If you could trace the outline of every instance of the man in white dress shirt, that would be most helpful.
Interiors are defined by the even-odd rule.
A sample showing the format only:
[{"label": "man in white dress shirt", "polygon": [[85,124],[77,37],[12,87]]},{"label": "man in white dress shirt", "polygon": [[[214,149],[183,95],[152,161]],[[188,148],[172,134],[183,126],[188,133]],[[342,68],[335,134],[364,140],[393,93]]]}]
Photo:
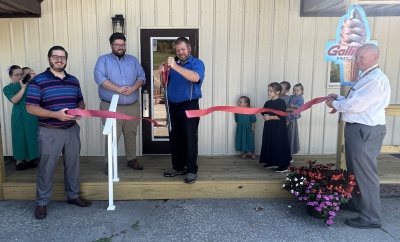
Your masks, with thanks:
[{"label": "man in white dress shirt", "polygon": [[363,229],[370,228],[377,228],[381,227],[381,212],[380,189],[379,177],[377,170],[377,156],[379,155],[386,132],[385,108],[389,105],[391,90],[388,78],[378,66],[379,52],[379,48],[373,44],[365,44],[357,49],[356,56],[356,64],[362,72],[346,97],[334,94],[329,95],[330,98],[327,102],[327,106],[337,109],[341,114],[341,119],[346,123],[344,132],[345,140],[345,153],[347,169],[355,174],[357,184],[360,190],[360,194],[354,194],[349,204],[349,209],[359,210],[359,217],[346,220],[346,225]]}]

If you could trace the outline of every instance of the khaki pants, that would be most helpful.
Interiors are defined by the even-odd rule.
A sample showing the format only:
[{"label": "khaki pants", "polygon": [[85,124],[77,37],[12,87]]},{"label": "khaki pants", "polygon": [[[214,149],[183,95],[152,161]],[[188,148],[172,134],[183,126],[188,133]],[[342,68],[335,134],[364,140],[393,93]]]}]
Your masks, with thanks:
[{"label": "khaki pants", "polygon": [[[126,161],[132,160],[136,158],[136,143],[137,127],[140,120],[129,120],[117,119],[117,126],[116,130],[117,134],[117,142],[123,132],[124,137],[124,141],[126,157]],[[136,117],[140,117],[140,104],[138,100],[134,103],[129,105],[117,105],[116,111],[123,114]],[[109,110],[110,103],[101,100],[100,106],[100,110]],[[108,155],[107,144],[107,139],[105,145],[105,159],[107,160]],[[104,126],[106,120],[104,117],[102,120]]]}]

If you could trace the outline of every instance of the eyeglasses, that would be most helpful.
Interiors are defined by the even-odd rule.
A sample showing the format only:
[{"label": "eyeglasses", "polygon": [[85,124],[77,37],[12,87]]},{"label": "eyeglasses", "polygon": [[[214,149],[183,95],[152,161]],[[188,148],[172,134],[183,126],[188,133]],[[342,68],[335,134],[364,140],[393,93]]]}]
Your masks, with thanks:
[{"label": "eyeglasses", "polygon": [[126,44],[112,44],[113,46],[120,47],[126,47]]},{"label": "eyeglasses", "polygon": [[51,58],[55,60],[60,60],[65,61],[67,59],[66,56],[62,56],[52,55]]}]

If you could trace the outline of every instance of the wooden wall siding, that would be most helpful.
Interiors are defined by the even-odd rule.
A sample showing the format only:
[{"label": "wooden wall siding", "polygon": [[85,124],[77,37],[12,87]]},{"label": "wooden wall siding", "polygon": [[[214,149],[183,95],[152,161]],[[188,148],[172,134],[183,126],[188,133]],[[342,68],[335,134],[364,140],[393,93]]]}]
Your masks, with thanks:
[{"label": "wooden wall siding", "polygon": [[[31,67],[37,72],[42,72],[47,66],[47,50],[54,45],[63,45],[70,55],[67,71],[79,78],[88,109],[98,109],[99,103],[96,84],[93,79],[93,70],[98,56],[110,52],[108,40],[111,30],[111,17],[117,14],[123,14],[126,20],[127,52],[140,58],[139,28],[199,28],[200,34],[199,46],[201,59],[206,63],[206,77],[203,87],[204,94],[200,106],[204,108],[216,105],[236,105],[239,96],[244,95],[250,96],[252,107],[262,107],[267,98],[267,85],[271,82],[288,81],[293,84],[300,82],[305,86],[304,98],[307,102],[312,98],[339,92],[339,88],[328,88],[329,66],[324,60],[325,43],[334,39],[339,18],[299,18],[299,1],[263,0],[132,0],[47,0],[42,2],[42,18],[0,19],[0,83],[1,89],[10,82],[6,68],[12,64]],[[337,114],[331,115],[325,105],[318,105],[303,113],[299,123],[301,154],[332,154],[336,152],[337,125]],[[380,65],[390,79],[392,89],[391,104],[400,103],[399,82],[400,51],[398,47],[400,40],[400,17],[375,17],[368,19],[372,34],[371,39],[378,40],[381,50]],[[234,144],[235,126],[233,114],[217,112],[201,119],[199,134],[199,154],[204,155],[229,155],[236,154]],[[82,142],[82,156],[99,156],[104,154],[104,138],[101,133],[102,127],[101,120],[84,118],[80,121]],[[0,119],[2,132],[4,155],[12,155],[10,114],[12,106],[1,94],[0,109]],[[384,145],[400,145],[400,121],[399,117],[387,117],[388,132],[384,141]],[[259,114],[256,126],[256,152],[260,152],[263,122]],[[120,142],[119,153],[123,153],[123,142]],[[141,142],[138,142],[138,150],[141,150]]]}]

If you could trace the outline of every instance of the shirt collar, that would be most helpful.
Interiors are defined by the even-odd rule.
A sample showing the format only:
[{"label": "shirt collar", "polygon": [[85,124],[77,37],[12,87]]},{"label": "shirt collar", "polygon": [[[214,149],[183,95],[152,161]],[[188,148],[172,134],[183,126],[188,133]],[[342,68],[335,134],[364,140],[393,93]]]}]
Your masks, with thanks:
[{"label": "shirt collar", "polygon": [[[187,60],[183,65],[187,63],[191,63],[194,58],[191,54]],[[180,65],[181,65],[181,61],[179,59],[176,63]]]},{"label": "shirt collar", "polygon": [[[50,68],[47,68],[45,72],[46,76],[49,78],[60,78],[56,76],[50,71]],[[62,79],[69,78],[70,75],[64,70],[64,78]]]},{"label": "shirt collar", "polygon": [[111,54],[116,60],[120,60],[124,59],[125,55],[124,53],[124,56],[123,56],[120,58],[114,54],[112,52]]},{"label": "shirt collar", "polygon": [[376,64],[372,66],[366,70],[361,73],[360,76],[362,77],[366,74],[364,73],[368,73],[371,69],[375,69],[378,68],[378,64]]}]

